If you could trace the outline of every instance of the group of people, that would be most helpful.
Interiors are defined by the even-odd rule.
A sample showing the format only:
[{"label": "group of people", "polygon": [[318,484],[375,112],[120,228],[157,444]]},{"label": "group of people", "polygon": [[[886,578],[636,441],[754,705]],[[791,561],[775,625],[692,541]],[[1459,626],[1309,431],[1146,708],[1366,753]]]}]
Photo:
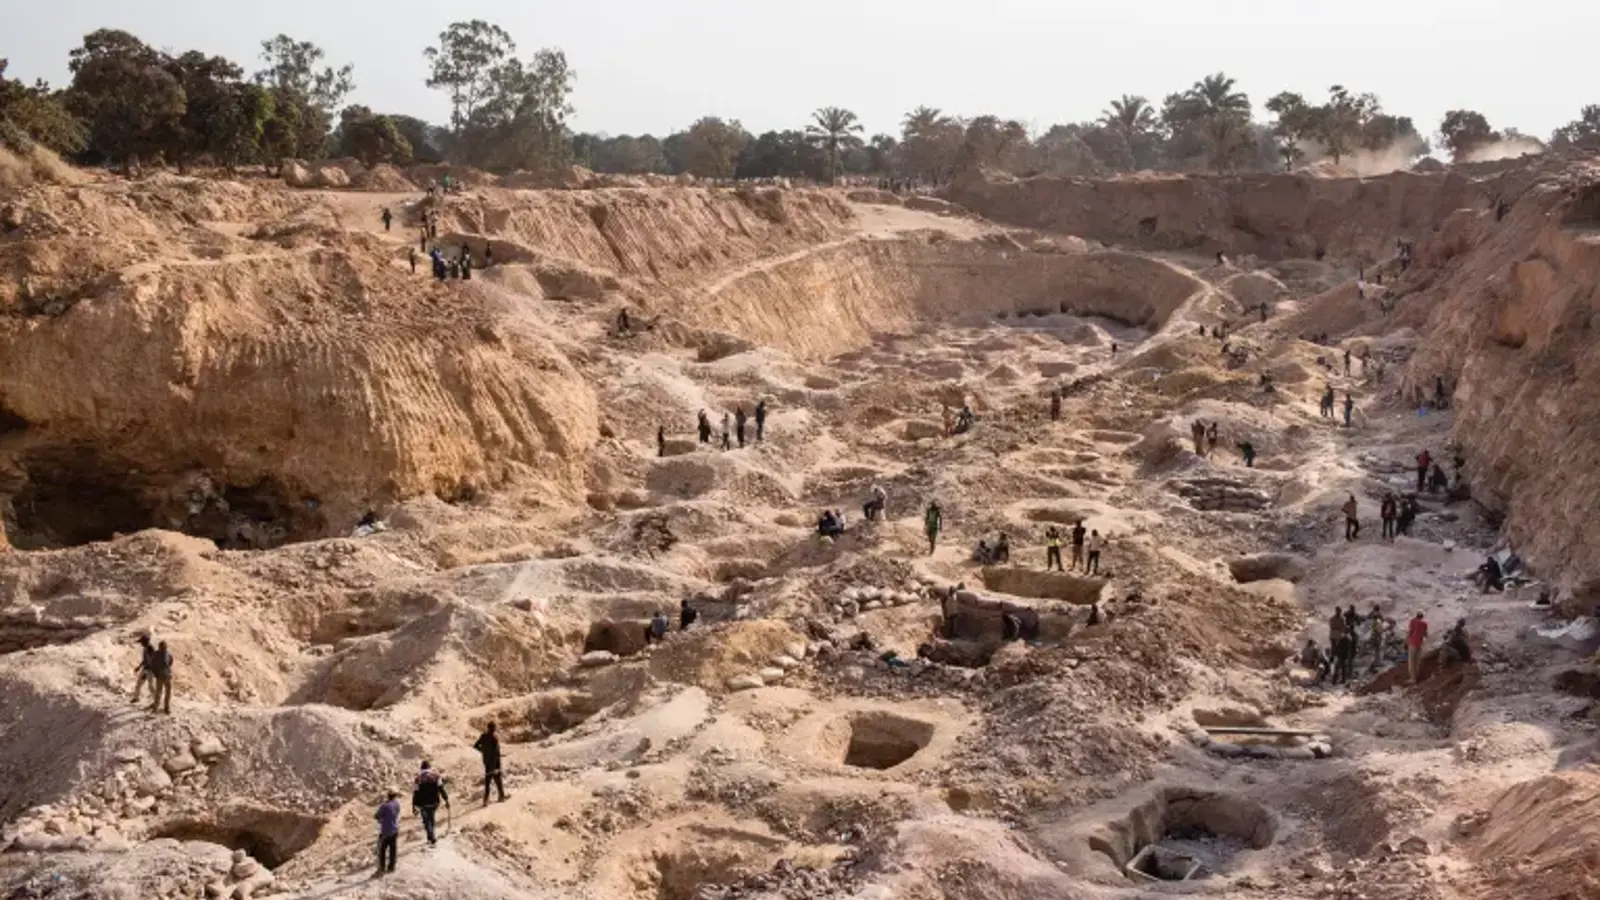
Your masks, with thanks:
[{"label": "group of people", "polygon": [[[440,807],[451,808],[445,777],[425,759],[413,779],[410,807],[412,813],[420,818],[425,838],[430,846],[437,844],[437,813]],[[382,876],[396,871],[402,809],[399,791],[390,790],[373,816],[378,824],[377,869],[375,876]],[[489,804],[492,787],[499,802],[504,802],[507,796],[504,787],[500,746],[495,722],[490,721],[472,746],[479,753],[483,764],[483,805]]]},{"label": "group of people", "polygon": [[[754,422],[754,441],[763,441],[767,416],[767,406],[764,398],[756,403],[753,416],[748,415],[741,404],[732,415],[725,411],[722,416],[720,445],[723,450],[732,449],[735,439],[739,448],[745,448],[748,425],[753,417]],[[697,415],[697,432],[700,444],[711,444],[714,432],[708,413],[702,409]],[[666,435],[664,426],[659,426],[657,435],[658,456],[666,456]]]},{"label": "group of people", "polygon": [[[1443,493],[1449,490],[1452,482],[1436,459],[1432,457],[1425,447],[1415,458],[1417,492]],[[1458,449],[1454,454],[1452,462],[1455,473],[1455,483],[1459,485],[1464,474],[1465,460]]]},{"label": "group of people", "polygon": [[[1321,416],[1325,418],[1334,418],[1336,414],[1336,397],[1334,389],[1331,384],[1325,384],[1325,390],[1322,395],[1319,411]],[[1355,404],[1351,393],[1346,391],[1343,403],[1343,421],[1345,427],[1350,427],[1352,423],[1352,415]],[[1348,349],[1345,353],[1346,374],[1348,374],[1350,357]]]},{"label": "group of people", "polygon": [[1213,422],[1209,425],[1198,419],[1191,422],[1191,437],[1195,454],[1202,457],[1207,457],[1212,450],[1214,450],[1219,440],[1219,426],[1217,422]]},{"label": "group of people", "polygon": [[[670,622],[663,610],[656,610],[645,630],[646,644],[663,641],[670,629]],[[699,617],[699,612],[686,597],[680,601],[679,619],[680,631],[687,631]]]},{"label": "group of people", "polygon": [[[1301,664],[1316,673],[1318,680],[1333,684],[1346,684],[1353,680],[1356,662],[1363,649],[1371,656],[1368,673],[1376,673],[1389,659],[1396,635],[1396,621],[1383,615],[1378,605],[1374,604],[1367,616],[1361,616],[1353,603],[1348,609],[1336,607],[1328,622],[1329,634],[1328,648],[1324,651],[1314,639],[1308,639],[1300,658]],[[1404,640],[1405,657],[1411,682],[1416,680],[1429,627],[1424,615],[1419,610],[1409,622]],[[1452,638],[1466,655],[1464,621],[1452,630]],[[1366,636],[1362,636],[1362,626],[1366,627]]]},{"label": "group of people", "polygon": [[[976,421],[976,417],[969,405],[964,404],[958,412],[952,412],[951,408],[947,405],[943,407],[941,416],[944,437],[948,437],[969,431]],[[1059,401],[1055,407],[1055,415],[1059,417]]]},{"label": "group of people", "polygon": [[149,711],[170,714],[173,656],[165,641],[153,643],[149,634],[141,634],[138,639],[141,650],[141,657],[136,669],[136,684],[132,702],[137,705],[140,701],[141,692],[147,683],[150,687],[152,702]]},{"label": "group of people", "polygon": [[[1069,534],[1072,551],[1070,566],[1066,571],[1078,571],[1081,565],[1084,574],[1099,574],[1101,556],[1107,541],[1097,530],[1087,530],[1083,519],[1078,519]],[[1062,558],[1062,534],[1056,526],[1052,525],[1045,531],[1046,549],[1046,570],[1063,571]]]}]

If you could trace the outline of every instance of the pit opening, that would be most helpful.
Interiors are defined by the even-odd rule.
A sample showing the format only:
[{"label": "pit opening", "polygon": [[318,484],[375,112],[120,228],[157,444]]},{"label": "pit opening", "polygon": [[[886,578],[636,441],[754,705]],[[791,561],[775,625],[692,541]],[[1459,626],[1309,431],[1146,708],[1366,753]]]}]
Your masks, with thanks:
[{"label": "pit opening", "polygon": [[533,743],[565,732],[580,725],[601,711],[606,705],[590,692],[566,690],[553,690],[534,697],[523,706],[502,708],[494,714],[471,719],[471,726],[481,732],[490,720],[496,722],[498,739],[504,744]]},{"label": "pit opening", "polygon": [[244,808],[223,811],[215,820],[183,819],[171,821],[151,833],[150,838],[169,838],[181,841],[196,841],[217,844],[233,850],[243,850],[264,867],[274,870],[286,863],[317,840],[326,819],[284,811]]},{"label": "pit opening", "polygon": [[906,763],[928,745],[934,735],[934,727],[929,723],[884,712],[872,713],[858,713],[836,720],[825,729],[822,738],[824,755],[835,759],[852,768],[888,770]]},{"label": "pit opening", "polygon": [[1057,600],[1078,605],[1091,605],[1099,602],[1107,580],[1102,577],[1081,576],[1069,573],[1051,572],[1009,567],[985,567],[980,574],[986,589],[1021,597]]},{"label": "pit opening", "polygon": [[1237,583],[1250,583],[1264,580],[1279,579],[1293,582],[1301,579],[1306,574],[1307,564],[1304,558],[1292,553],[1260,553],[1229,560],[1227,564],[1231,575]]},{"label": "pit opening", "polygon": [[1089,840],[1090,849],[1107,857],[1128,879],[1139,882],[1196,880],[1228,872],[1236,866],[1238,857],[1247,851],[1265,849],[1276,839],[1277,824],[1271,813],[1259,804],[1218,792],[1167,787],[1131,809],[1126,815],[1106,823],[1102,831]]},{"label": "pit opening", "polygon": [[265,549],[320,536],[326,524],[316,505],[303,502],[269,478],[249,485],[229,485],[199,471],[172,473],[143,473],[135,462],[109,457],[83,445],[32,449],[15,460],[23,478],[9,490],[10,512],[2,519],[6,538],[15,548],[31,550],[78,546],[153,528],[166,529],[212,540],[225,549]]},{"label": "pit opening", "polygon": [[648,620],[618,620],[606,619],[592,622],[586,636],[583,649],[585,653],[600,651],[612,652],[621,658],[641,653],[647,644]]}]

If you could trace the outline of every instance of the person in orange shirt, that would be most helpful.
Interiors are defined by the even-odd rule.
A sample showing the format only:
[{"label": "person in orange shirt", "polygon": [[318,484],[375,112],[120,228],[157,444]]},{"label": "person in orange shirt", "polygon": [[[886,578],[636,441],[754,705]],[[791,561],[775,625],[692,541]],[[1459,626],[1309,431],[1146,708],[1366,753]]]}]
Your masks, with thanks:
[{"label": "person in orange shirt", "polygon": [[1408,671],[1411,683],[1416,684],[1424,645],[1428,631],[1428,624],[1422,612],[1418,611],[1409,623],[1406,643],[1407,647],[1407,659]]}]

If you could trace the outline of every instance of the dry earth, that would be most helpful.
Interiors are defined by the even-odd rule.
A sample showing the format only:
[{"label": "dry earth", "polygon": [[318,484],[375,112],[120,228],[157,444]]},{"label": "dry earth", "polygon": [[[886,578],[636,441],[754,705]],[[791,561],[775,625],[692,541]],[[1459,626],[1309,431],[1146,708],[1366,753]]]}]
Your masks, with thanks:
[{"label": "dry earth", "polygon": [[[467,192],[435,202],[393,170],[356,174],[357,192],[175,177],[29,185],[0,195],[0,893],[5,898],[810,898],[1006,900],[1193,894],[1230,898],[1591,898],[1600,895],[1595,638],[1561,627],[1594,604],[1600,566],[1583,541],[1598,510],[1593,313],[1600,262],[1600,172],[1585,160],[1543,160],[1489,169],[1334,178],[963,181],[942,201],[860,192],[666,185],[530,191],[466,177]],[[1326,641],[1328,614],[1347,604],[1431,621],[1430,649],[1462,617],[1473,637],[1473,663],[1426,661],[1420,685],[1362,655],[1353,689],[1320,685],[1294,661],[1306,638]],[[374,810],[385,789],[404,791],[424,758],[446,773],[455,801],[434,848],[407,812],[396,874],[373,879]],[[1411,482],[1411,457],[1460,447],[1473,500],[1427,495],[1410,537],[1378,538],[1377,500]],[[1081,520],[1110,539],[1099,577],[1045,572],[1044,529]],[[168,642],[177,659],[171,716],[130,703],[140,633]],[[437,207],[442,246],[494,264],[467,281],[435,282],[407,262],[425,211]],[[1470,572],[1509,537],[1540,582],[1506,594],[1478,595]],[[489,720],[501,728],[508,799],[483,805],[473,739]],[[642,648],[646,619],[689,598],[702,613],[694,627]],[[723,414],[769,408],[764,439],[720,450]],[[976,566],[971,546],[1004,530],[1014,543],[1009,565]],[[837,542],[818,542],[810,528],[822,508],[844,508],[851,527]],[[1325,384],[1356,402],[1351,429],[1316,412]],[[936,639],[945,589],[961,582],[955,640]],[[967,403],[979,419],[968,433],[944,436],[941,409]],[[1219,446],[1203,457],[1188,442],[1193,419],[1219,423]],[[1036,641],[1001,641],[1002,609],[1038,625]],[[857,511],[875,483],[888,490],[887,518],[865,523]],[[1222,726],[1296,729],[1302,738],[1207,735]],[[946,532],[930,555],[921,510],[937,500]],[[1438,375],[1450,382],[1451,410],[1417,410]],[[1338,507],[1354,494],[1365,528],[1346,543]],[[295,169],[295,184],[343,186],[347,172]],[[692,433],[701,409],[717,427],[712,446]],[[370,509],[388,530],[348,537]],[[1415,242],[1415,264],[1401,271],[1395,240]]]}]

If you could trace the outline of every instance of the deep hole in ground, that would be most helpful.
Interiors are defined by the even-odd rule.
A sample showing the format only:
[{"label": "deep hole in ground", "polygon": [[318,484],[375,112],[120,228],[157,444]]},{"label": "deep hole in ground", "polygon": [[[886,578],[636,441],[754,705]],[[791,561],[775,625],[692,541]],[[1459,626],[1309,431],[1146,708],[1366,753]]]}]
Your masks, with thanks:
[{"label": "deep hole in ground", "polygon": [[89,620],[72,620],[54,621],[36,618],[31,611],[0,612],[0,655],[46,646],[70,643],[110,626],[106,623]]},{"label": "deep hole in ground", "polygon": [[771,857],[783,847],[782,841],[737,829],[708,827],[691,829],[680,835],[683,839],[677,849],[655,852],[652,859],[658,879],[655,894],[656,900],[696,900],[704,895],[701,889],[734,883],[769,867]]},{"label": "deep hole in ground", "polygon": [[182,841],[202,841],[221,845],[233,850],[243,850],[268,869],[278,868],[317,840],[326,820],[320,818],[282,811],[254,809],[234,809],[221,812],[214,820],[184,819],[170,821],[152,833],[151,838],[169,838]]},{"label": "deep hole in ground", "polygon": [[1218,792],[1169,787],[1159,791],[1121,817],[1106,823],[1105,829],[1090,841],[1090,849],[1105,855],[1120,870],[1128,867],[1154,880],[1182,880],[1187,874],[1192,879],[1229,871],[1237,855],[1248,849],[1264,849],[1276,839],[1277,825],[1271,813],[1259,804]]},{"label": "deep hole in ground", "polygon": [[1057,600],[1080,605],[1089,605],[1099,602],[1106,582],[1103,578],[1009,567],[987,567],[982,570],[982,580],[987,589],[1015,596]]},{"label": "deep hole in ground", "polygon": [[518,707],[506,707],[497,710],[495,714],[472,720],[472,727],[480,731],[491,721],[495,721],[499,740],[505,744],[532,743],[567,731],[583,723],[607,705],[594,695],[587,692],[559,689],[542,693]]},{"label": "deep hole in ground", "polygon": [[314,503],[305,503],[268,478],[250,485],[227,485],[197,471],[164,474],[143,472],[136,463],[104,455],[85,446],[53,446],[32,449],[13,460],[23,479],[7,487],[10,510],[3,522],[7,540],[18,549],[45,549],[76,546],[153,528],[172,530],[212,540],[225,549],[262,549],[319,536],[325,524]]},{"label": "deep hole in ground", "polygon": [[1305,559],[1295,554],[1287,553],[1262,553],[1228,560],[1229,572],[1237,583],[1246,583],[1274,579],[1297,581],[1305,575],[1307,567]]},{"label": "deep hole in ground", "polygon": [[887,770],[905,763],[927,746],[934,733],[932,724],[886,712],[872,713],[862,712],[835,720],[823,730],[821,756],[837,760],[850,767]]}]

